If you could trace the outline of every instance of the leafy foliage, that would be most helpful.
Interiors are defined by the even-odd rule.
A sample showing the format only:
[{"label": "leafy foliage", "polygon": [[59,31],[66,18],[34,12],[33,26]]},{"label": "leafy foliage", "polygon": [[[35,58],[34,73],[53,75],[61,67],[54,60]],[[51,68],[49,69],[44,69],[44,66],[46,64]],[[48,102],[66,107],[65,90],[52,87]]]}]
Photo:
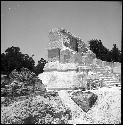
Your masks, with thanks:
[{"label": "leafy foliage", "polygon": [[10,74],[12,70],[17,69],[18,71],[23,67],[27,68],[32,71],[34,70],[34,67],[35,63],[32,57],[28,57],[30,56],[26,54],[23,54],[20,52],[20,48],[19,47],[15,47],[13,46],[5,50],[5,55],[3,52],[1,55],[1,73],[9,75]]},{"label": "leafy foliage", "polygon": [[103,61],[112,62],[121,62],[121,51],[117,48],[116,44],[113,44],[113,47],[111,51],[104,46],[101,41],[101,40],[94,39],[93,41],[93,39],[89,41],[90,46],[90,50],[93,50],[91,51],[95,53],[97,58],[103,60]]},{"label": "leafy foliage", "polygon": [[113,44],[113,47],[111,51],[112,61],[115,62],[121,62],[121,51],[117,48],[116,44]]},{"label": "leafy foliage", "polygon": [[47,62],[47,61],[42,58],[38,61],[37,67],[36,65],[35,70],[35,72],[37,75],[43,72],[43,69],[45,65]]},{"label": "leafy foliage", "polygon": [[10,78],[8,82],[9,83],[2,83],[3,88],[2,89],[2,96],[17,97],[17,96],[28,95],[31,93],[33,93],[37,91],[38,90],[40,90],[40,93],[44,93],[45,92],[45,88],[44,85],[43,85],[41,80],[39,80],[35,73],[32,72],[26,68],[21,68],[21,71],[20,72],[15,69],[9,74],[9,78]]}]

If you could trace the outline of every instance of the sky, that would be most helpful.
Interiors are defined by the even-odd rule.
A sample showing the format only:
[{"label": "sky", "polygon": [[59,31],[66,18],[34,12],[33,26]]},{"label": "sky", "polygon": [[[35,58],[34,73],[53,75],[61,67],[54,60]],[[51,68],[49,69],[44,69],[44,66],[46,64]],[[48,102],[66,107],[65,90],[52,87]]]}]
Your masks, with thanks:
[{"label": "sky", "polygon": [[28,54],[30,56],[34,55],[33,59],[34,59],[36,64],[42,58],[47,59],[48,51],[47,53],[47,48],[49,40],[48,36],[49,32],[52,28],[56,28],[61,27],[66,29],[73,34],[79,37],[86,43],[92,39],[96,39],[101,40],[104,46],[111,50],[113,46],[113,44],[117,44],[118,47],[121,51],[121,42],[122,20],[122,2],[112,1],[56,1],[1,1],[1,53],[5,53],[6,49],[11,46],[20,47],[20,51],[24,54]]}]

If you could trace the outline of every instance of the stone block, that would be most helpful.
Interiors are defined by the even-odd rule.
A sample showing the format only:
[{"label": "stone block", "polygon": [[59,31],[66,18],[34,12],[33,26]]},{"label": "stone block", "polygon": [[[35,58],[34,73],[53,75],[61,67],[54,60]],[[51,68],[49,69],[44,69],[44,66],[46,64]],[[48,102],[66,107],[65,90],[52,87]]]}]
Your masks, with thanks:
[{"label": "stone block", "polygon": [[58,48],[54,49],[48,50],[48,61],[57,61],[58,60],[59,62],[60,58],[60,50],[61,49]]},{"label": "stone block", "polygon": [[79,92],[75,92],[71,95],[73,95],[72,98],[77,105],[81,107],[81,108],[84,112],[88,112],[95,103],[97,99],[98,96],[95,94],[91,92],[87,92],[77,91]]},{"label": "stone block", "polygon": [[75,63],[77,63],[82,64],[83,62],[82,61],[82,57],[80,53],[76,53],[74,58],[75,58],[74,64]]},{"label": "stone block", "polygon": [[62,50],[60,53],[60,62],[65,63],[69,63],[70,61],[71,56],[72,54],[67,48],[66,50]]}]

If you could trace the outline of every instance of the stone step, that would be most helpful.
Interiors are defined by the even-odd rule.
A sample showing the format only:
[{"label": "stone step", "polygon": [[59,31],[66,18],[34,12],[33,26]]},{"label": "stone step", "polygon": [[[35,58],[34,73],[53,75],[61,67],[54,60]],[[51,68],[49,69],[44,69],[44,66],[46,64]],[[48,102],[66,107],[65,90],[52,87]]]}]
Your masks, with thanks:
[{"label": "stone step", "polygon": [[103,68],[94,68],[97,70],[106,70]]},{"label": "stone step", "polygon": [[110,76],[103,76],[105,75],[99,77],[101,77],[112,78],[114,77]]},{"label": "stone step", "polygon": [[104,79],[102,80],[111,82],[113,81],[114,82],[120,82],[116,79]]},{"label": "stone step", "polygon": [[115,79],[111,77],[112,78],[108,78],[104,77],[106,78],[102,77],[104,79],[110,79],[115,80]]},{"label": "stone step", "polygon": [[107,79],[118,80],[115,78],[110,77],[112,78],[104,78],[102,79]]},{"label": "stone step", "polygon": [[102,77],[102,79],[112,80],[116,80],[118,79],[110,78],[106,78]]},{"label": "stone step", "polygon": [[121,82],[115,81],[105,81],[103,82],[110,83],[119,83]]},{"label": "stone step", "polygon": [[113,78],[115,77],[109,76],[100,76],[98,77],[107,78]]},{"label": "stone step", "polygon": [[95,69],[100,70],[104,70],[104,68],[99,68],[101,67],[97,68],[99,67],[95,68]]},{"label": "stone step", "polygon": [[98,77],[101,79],[115,79],[111,77],[109,77],[111,78],[107,77]]},{"label": "stone step", "polygon": [[105,81],[103,82],[110,83],[115,83],[116,82],[117,83],[119,81]]}]

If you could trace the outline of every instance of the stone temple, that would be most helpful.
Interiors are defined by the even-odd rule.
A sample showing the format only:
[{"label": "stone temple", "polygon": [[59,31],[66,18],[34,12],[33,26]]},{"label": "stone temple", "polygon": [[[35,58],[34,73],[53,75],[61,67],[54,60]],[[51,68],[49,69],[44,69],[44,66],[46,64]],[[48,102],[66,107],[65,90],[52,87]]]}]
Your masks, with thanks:
[{"label": "stone temple", "polygon": [[[88,89],[88,80],[93,79],[100,81],[107,84],[108,82],[106,81],[107,77],[103,74],[108,74],[108,78],[110,78],[114,77],[113,73],[112,72],[112,64],[108,63],[109,62],[102,61],[96,58],[96,55],[89,49],[88,45],[84,43],[81,39],[71,34],[71,33],[64,29],[60,28],[55,28],[57,29],[52,29],[49,33],[48,53],[48,64],[47,62],[44,68],[44,72],[41,74],[39,74],[39,78],[43,81],[43,84],[45,84],[48,90],[57,90],[66,89],[83,88]],[[114,81],[116,83],[120,83],[117,81],[118,80],[114,78],[112,82],[113,85]],[[100,82],[98,82],[98,86],[100,86]]]}]

